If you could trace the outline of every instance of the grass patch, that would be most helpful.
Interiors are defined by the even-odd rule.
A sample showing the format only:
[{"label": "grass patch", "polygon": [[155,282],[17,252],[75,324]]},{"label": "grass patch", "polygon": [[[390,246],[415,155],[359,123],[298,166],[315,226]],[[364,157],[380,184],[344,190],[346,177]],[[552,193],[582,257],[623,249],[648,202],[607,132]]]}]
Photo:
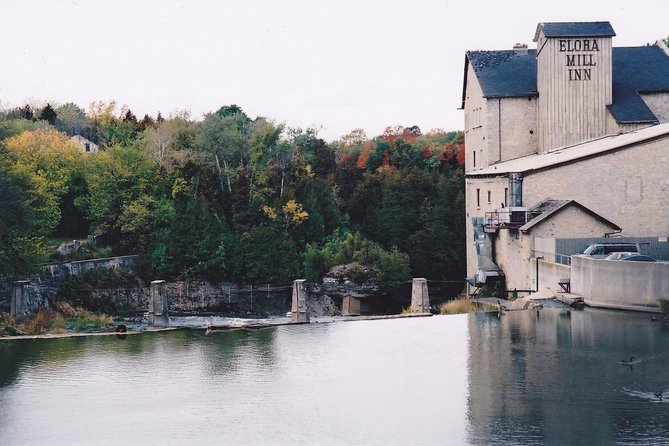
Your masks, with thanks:
[{"label": "grass patch", "polygon": [[61,334],[69,332],[90,332],[109,331],[114,325],[112,318],[106,315],[93,313],[82,308],[76,308],[67,303],[60,303],[56,305],[57,310],[39,310],[32,319],[20,324],[16,323],[15,318],[7,313],[0,313],[0,336],[32,335],[49,334]]},{"label": "grass patch", "polygon": [[410,306],[406,308],[403,308],[401,314],[403,315],[412,314],[413,312],[413,308],[410,304]]},{"label": "grass patch", "polygon": [[471,300],[465,297],[446,302],[440,305],[440,314],[444,315],[449,314],[461,314],[474,312],[478,311],[477,304]]}]

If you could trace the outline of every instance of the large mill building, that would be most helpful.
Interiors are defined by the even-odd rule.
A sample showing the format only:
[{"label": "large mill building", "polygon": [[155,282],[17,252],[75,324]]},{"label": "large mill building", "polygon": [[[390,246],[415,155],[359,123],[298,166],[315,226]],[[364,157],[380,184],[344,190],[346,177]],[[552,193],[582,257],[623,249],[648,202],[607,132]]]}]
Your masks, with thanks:
[{"label": "large mill building", "polygon": [[462,101],[465,117],[467,248],[468,282],[475,287],[505,276],[507,289],[531,289],[535,287],[534,267],[537,257],[556,256],[556,239],[615,236],[655,237],[665,244],[669,233],[669,50],[663,42],[635,47],[614,47],[615,32],[609,22],[585,22],[581,23],[539,23],[534,34],[535,49],[518,43],[512,49],[497,51],[470,51],[466,53]]}]

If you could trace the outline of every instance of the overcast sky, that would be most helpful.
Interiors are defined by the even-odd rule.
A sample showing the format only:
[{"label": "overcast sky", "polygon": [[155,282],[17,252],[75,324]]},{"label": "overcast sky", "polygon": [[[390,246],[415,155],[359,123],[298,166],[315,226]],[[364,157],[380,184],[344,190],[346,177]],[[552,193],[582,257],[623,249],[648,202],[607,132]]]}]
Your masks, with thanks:
[{"label": "overcast sky", "polygon": [[196,120],[226,104],[238,104],[250,117],[265,116],[293,127],[318,126],[322,137],[329,141],[360,127],[371,137],[380,134],[387,125],[418,125],[424,132],[434,128],[462,130],[463,114],[458,109],[461,100],[464,52],[473,49],[510,49],[516,41],[531,45],[537,22],[564,21],[610,21],[617,34],[613,46],[644,45],[669,36],[669,1],[571,0],[540,1],[480,0],[269,0],[170,1],[0,0],[0,106],[9,107],[31,101],[74,102],[86,109],[92,100],[114,100],[128,107],[139,117],[188,109]]}]

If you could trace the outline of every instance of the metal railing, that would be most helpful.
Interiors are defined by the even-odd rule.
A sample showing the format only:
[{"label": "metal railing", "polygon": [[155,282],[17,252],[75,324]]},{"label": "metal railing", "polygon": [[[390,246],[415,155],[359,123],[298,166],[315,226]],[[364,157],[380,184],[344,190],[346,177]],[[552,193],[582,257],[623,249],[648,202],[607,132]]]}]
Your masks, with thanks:
[{"label": "metal railing", "polygon": [[486,228],[519,228],[537,216],[540,213],[528,211],[515,210],[511,208],[485,213],[485,224]]},{"label": "metal railing", "polygon": [[539,257],[543,257],[543,260],[559,264],[570,266],[571,264],[571,255],[566,255],[562,254],[545,252],[533,250],[533,255],[535,258]]}]

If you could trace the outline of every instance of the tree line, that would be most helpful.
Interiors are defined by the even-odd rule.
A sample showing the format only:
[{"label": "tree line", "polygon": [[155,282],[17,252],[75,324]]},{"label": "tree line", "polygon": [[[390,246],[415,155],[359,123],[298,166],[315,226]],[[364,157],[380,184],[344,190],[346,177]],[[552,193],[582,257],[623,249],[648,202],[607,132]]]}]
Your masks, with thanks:
[{"label": "tree line", "polygon": [[[442,281],[464,277],[464,218],[463,133],[434,130],[424,134],[417,126],[388,127],[383,134],[370,138],[360,129],[329,143],[318,137],[317,129],[295,129],[262,117],[251,118],[237,105],[224,106],[195,120],[186,112],[137,118],[131,111],[111,102],[94,102],[87,111],[74,104],[17,107],[0,112],[0,275],[13,278],[32,273],[49,259],[58,240],[98,235],[113,255],[138,254],[137,271],[145,279],[189,277],[244,283],[285,283],[302,276],[317,282],[335,264],[352,264],[356,281],[400,282],[416,275]],[[88,153],[71,138],[77,134],[101,148],[97,153]]]}]

